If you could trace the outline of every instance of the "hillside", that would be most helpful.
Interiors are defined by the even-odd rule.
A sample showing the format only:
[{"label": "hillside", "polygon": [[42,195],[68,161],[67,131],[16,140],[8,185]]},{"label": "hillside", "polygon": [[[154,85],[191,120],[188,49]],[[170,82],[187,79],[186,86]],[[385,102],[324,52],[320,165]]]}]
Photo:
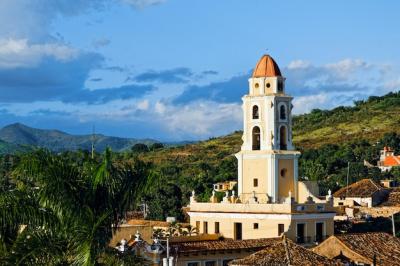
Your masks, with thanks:
[{"label": "hillside", "polygon": [[[4,141],[0,144],[0,149],[3,145],[14,149],[17,145],[25,145],[35,147],[40,147],[49,149],[53,151],[76,150],[80,149],[89,150],[91,149],[92,135],[73,135],[57,130],[47,130],[32,128],[22,124],[17,123],[5,127],[0,130],[0,140]],[[100,152],[105,150],[106,147],[110,147],[115,151],[122,151],[128,149],[137,143],[153,144],[156,141],[148,139],[131,139],[105,136],[97,133],[95,137],[96,150]]]},{"label": "hillside", "polygon": [[356,101],[354,107],[345,107],[341,106],[331,110],[314,110],[310,113],[294,117],[294,142],[298,147],[307,148],[317,147],[326,144],[341,143],[359,139],[365,139],[369,141],[376,141],[382,137],[385,133],[392,132],[400,132],[400,92],[396,93],[390,93],[381,97],[372,96],[364,101]]}]

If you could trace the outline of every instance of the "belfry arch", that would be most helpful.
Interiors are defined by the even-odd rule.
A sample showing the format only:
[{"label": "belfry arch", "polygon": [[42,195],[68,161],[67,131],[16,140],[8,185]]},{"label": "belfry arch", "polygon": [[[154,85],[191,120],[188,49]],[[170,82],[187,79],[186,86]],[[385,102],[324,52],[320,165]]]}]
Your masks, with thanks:
[{"label": "belfry arch", "polygon": [[279,134],[280,138],[279,137],[280,144],[280,150],[287,150],[287,130],[286,126],[281,126],[280,129],[280,136]]},{"label": "belfry arch", "polygon": [[255,126],[252,131],[252,150],[260,150],[260,146],[261,138],[260,128],[257,126]]}]

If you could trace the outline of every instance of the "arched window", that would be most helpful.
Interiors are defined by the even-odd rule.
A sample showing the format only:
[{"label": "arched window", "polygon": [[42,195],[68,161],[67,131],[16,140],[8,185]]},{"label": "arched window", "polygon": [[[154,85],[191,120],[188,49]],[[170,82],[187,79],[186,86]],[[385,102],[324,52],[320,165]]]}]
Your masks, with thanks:
[{"label": "arched window", "polygon": [[260,150],[260,128],[257,126],[253,128],[252,133],[252,150]]},{"label": "arched window", "polygon": [[281,126],[280,129],[280,150],[286,150],[287,148],[287,131],[285,126]]},{"label": "arched window", "polygon": [[254,105],[253,108],[252,113],[253,119],[258,119],[259,117],[259,109],[257,105]]},{"label": "arched window", "polygon": [[282,120],[286,120],[286,110],[285,105],[281,105],[280,108],[280,119]]}]

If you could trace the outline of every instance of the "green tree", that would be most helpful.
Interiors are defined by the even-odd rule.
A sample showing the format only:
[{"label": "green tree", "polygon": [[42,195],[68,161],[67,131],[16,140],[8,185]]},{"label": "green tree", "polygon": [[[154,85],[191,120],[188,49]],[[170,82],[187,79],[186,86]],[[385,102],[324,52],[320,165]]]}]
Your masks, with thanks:
[{"label": "green tree", "polygon": [[163,220],[165,221],[167,217],[175,217],[179,220],[182,220],[183,216],[181,209],[182,207],[182,193],[180,188],[176,185],[172,183],[161,184],[155,189],[151,192],[144,198],[147,203],[148,201],[149,211],[148,219],[157,220]]},{"label": "green tree", "polygon": [[[6,265],[45,265],[64,264],[87,265],[100,265],[110,260],[123,262],[124,256],[116,256],[115,252],[109,249],[108,244],[112,236],[113,226],[119,224],[129,206],[137,199],[138,193],[143,186],[147,168],[145,164],[140,161],[136,160],[130,164],[125,163],[119,164],[111,162],[112,154],[108,148],[100,162],[83,160],[77,161],[68,156],[56,155],[46,151],[40,151],[23,156],[20,163],[14,172],[16,187],[0,194],[0,209],[1,213],[0,226],[1,230],[0,235],[1,246],[0,263]],[[23,230],[18,232],[23,224]]]},{"label": "green tree", "polygon": [[148,152],[149,150],[148,146],[146,144],[140,143],[136,143],[138,144],[133,145],[131,149],[132,152],[135,153],[141,153]]}]

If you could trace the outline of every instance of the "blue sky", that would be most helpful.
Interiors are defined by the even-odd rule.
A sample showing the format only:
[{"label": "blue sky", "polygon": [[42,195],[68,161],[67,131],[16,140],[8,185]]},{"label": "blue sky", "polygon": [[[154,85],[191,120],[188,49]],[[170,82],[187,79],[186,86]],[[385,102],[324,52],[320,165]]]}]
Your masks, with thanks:
[{"label": "blue sky", "polygon": [[71,0],[2,0],[0,4],[0,117],[0,127],[18,121],[34,127],[61,130],[75,134],[89,134],[93,124],[102,134],[140,138],[153,138],[166,141],[203,139],[229,133],[242,127],[241,96],[248,91],[247,80],[258,59],[265,53],[272,54],[287,79],[287,89],[294,98],[295,113],[305,113],[314,108],[332,108],[339,105],[351,105],[354,100],[364,99],[371,95],[380,95],[400,89],[400,34],[399,1],[325,1],[197,0],[75,0],[71,6]]}]

